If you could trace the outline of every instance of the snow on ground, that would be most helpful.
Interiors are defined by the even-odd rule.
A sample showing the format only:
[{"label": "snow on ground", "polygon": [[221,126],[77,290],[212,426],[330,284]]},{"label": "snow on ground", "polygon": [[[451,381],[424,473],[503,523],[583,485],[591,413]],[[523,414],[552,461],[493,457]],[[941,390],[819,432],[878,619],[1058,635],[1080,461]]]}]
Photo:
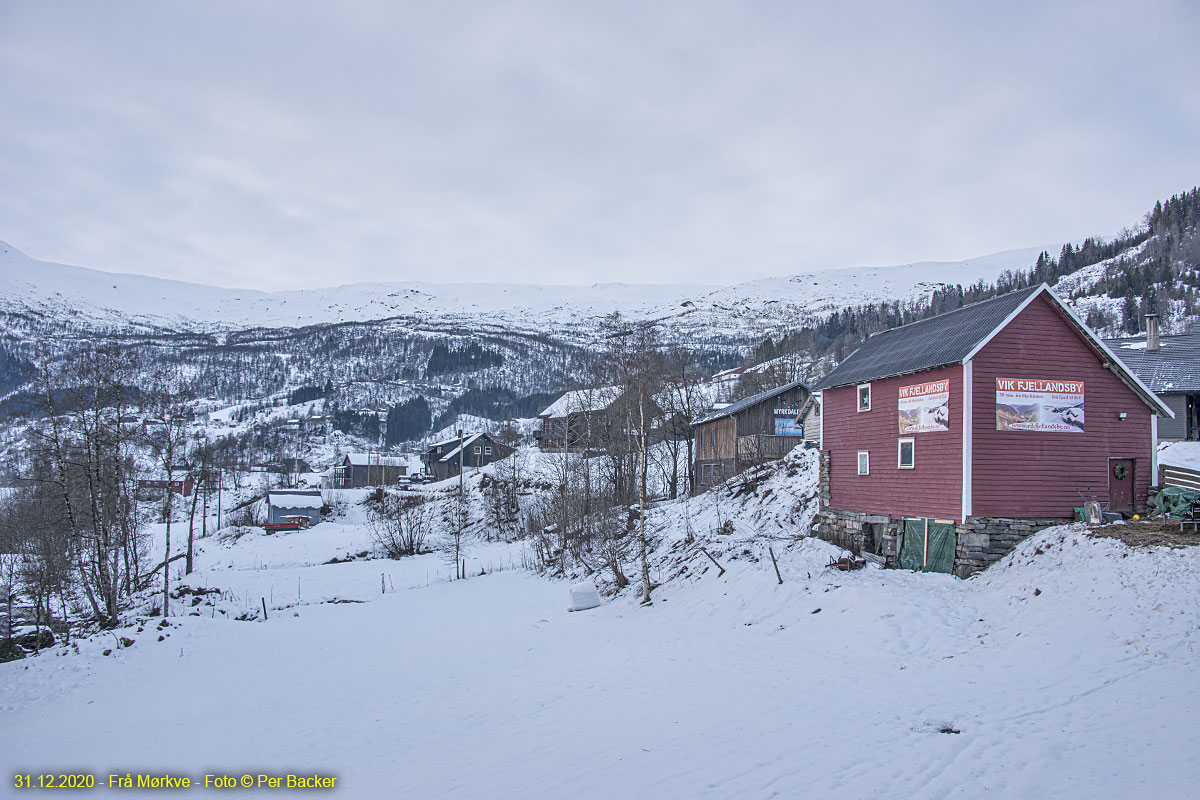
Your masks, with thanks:
[{"label": "snow on ground", "polygon": [[1192,442],[1183,441],[1159,444],[1158,460],[1160,464],[1200,470],[1200,442]]},{"label": "snow on ground", "polygon": [[[795,453],[782,466],[697,498],[659,505],[647,520],[662,541],[655,565],[665,581],[651,606],[639,607],[634,590],[610,596],[599,609],[567,614],[567,585],[519,569],[518,545],[478,545],[514,566],[463,581],[448,581],[438,556],[328,564],[322,562],[370,542],[356,506],[338,522],[287,536],[246,535],[232,543],[206,542],[196,583],[260,596],[274,582],[276,606],[267,622],[177,615],[166,628],[126,629],[81,643],[79,652],[0,665],[0,727],[20,734],[6,739],[2,766],[11,773],[83,767],[103,775],[133,770],[178,775],[284,773],[337,775],[337,794],[349,797],[610,797],[614,792],[661,797],[1194,797],[1200,765],[1190,754],[1187,736],[1200,709],[1194,682],[1200,663],[1200,548],[1135,550],[1068,525],[1036,534],[989,571],[972,580],[873,568],[845,574],[825,568],[836,547],[795,534],[810,510],[811,454]],[[696,546],[703,542],[728,570],[721,576]],[[760,551],[769,543],[778,557],[784,584]],[[304,584],[302,606],[285,596],[297,576]],[[137,643],[103,657],[123,634]],[[779,511],[772,517],[758,515],[773,496]],[[690,519],[696,540],[688,544],[683,523]],[[366,603],[321,603],[334,597]],[[716,519],[734,521],[720,534]]]}]

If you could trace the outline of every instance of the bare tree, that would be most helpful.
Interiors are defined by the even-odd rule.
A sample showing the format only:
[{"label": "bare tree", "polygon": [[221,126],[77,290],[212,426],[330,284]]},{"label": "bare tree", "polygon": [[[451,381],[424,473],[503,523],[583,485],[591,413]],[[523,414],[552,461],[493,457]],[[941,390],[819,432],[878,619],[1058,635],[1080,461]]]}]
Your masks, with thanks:
[{"label": "bare tree", "polygon": [[662,357],[657,331],[652,323],[632,324],[622,320],[618,313],[605,319],[604,330],[618,383],[625,388],[626,434],[634,443],[637,459],[638,542],[643,604],[651,602],[651,582],[648,559],[648,539],[646,529],[647,482],[651,427],[660,411],[652,400],[661,384],[663,374]]},{"label": "bare tree", "polygon": [[154,416],[143,423],[143,436],[154,454],[157,465],[162,471],[166,484],[163,515],[165,519],[165,534],[163,568],[163,597],[162,614],[169,617],[169,568],[171,561],[171,530],[174,493],[174,476],[179,473],[177,468],[187,445],[188,427],[193,415],[189,404],[190,396],[183,388],[179,375],[164,369],[154,375],[144,405]]},{"label": "bare tree", "polygon": [[423,497],[400,496],[384,493],[379,503],[372,507],[369,513],[369,522],[372,532],[372,540],[383,555],[391,559],[420,554],[433,526],[433,520],[427,499]]},{"label": "bare tree", "polygon": [[455,579],[466,578],[463,559],[466,549],[466,529],[469,519],[469,508],[464,495],[460,494],[446,500],[443,504],[441,521],[442,533],[439,543],[439,549],[448,562],[453,562],[455,569]]},{"label": "bare tree", "polygon": [[131,405],[137,391],[138,364],[129,351],[115,342],[88,346],[71,356],[57,360],[44,350],[38,357],[36,385],[40,399],[37,421],[28,427],[30,460],[24,476],[35,489],[32,498],[40,504],[41,515],[51,521],[50,530],[66,534],[69,564],[95,617],[105,626],[117,625],[122,593],[127,599],[136,590],[142,558],[140,524],[133,492],[136,475],[133,458],[136,423]]}]

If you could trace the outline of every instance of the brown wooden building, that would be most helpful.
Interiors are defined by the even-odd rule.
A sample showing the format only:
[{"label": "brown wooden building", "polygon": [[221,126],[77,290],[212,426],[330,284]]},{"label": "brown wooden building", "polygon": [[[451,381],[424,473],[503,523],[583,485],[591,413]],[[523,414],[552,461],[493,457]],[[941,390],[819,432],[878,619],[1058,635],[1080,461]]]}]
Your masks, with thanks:
[{"label": "brown wooden building", "polygon": [[796,420],[809,397],[808,387],[802,381],[795,381],[717,409],[693,423],[696,489],[701,490],[718,483],[748,467],[781,457],[804,442],[803,430]]},{"label": "brown wooden building", "polygon": [[407,474],[407,464],[404,458],[386,456],[376,453],[349,453],[344,455],[341,461],[333,468],[333,488],[358,488],[394,485],[400,476]]}]

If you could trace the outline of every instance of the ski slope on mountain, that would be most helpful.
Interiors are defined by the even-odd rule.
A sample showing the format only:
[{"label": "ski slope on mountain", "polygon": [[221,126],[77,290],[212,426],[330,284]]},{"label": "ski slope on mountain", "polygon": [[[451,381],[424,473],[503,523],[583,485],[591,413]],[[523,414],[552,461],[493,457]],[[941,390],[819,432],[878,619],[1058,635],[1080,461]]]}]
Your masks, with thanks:
[{"label": "ski slope on mountain", "polygon": [[272,292],[223,288],[143,276],[106,272],[36,260],[0,241],[0,307],[8,312],[57,316],[97,326],[217,331],[251,327],[285,327],[398,318],[422,325],[460,326],[477,329],[567,334],[615,311],[637,319],[674,320],[688,327],[725,329],[804,318],[858,303],[914,299],[927,296],[940,284],[992,280],[1005,269],[1028,269],[1041,250],[1058,245],[1010,251],[959,262],[930,262],[860,269],[832,269],[725,286],[599,283],[588,286],[401,282],[352,284],[327,288]]}]

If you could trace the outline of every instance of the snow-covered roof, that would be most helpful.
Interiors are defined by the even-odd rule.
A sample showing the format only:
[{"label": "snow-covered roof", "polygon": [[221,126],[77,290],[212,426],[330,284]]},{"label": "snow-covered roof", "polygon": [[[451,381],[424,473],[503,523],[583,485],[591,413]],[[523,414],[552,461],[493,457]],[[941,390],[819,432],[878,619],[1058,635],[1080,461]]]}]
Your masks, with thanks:
[{"label": "snow-covered roof", "polygon": [[[462,439],[462,447],[467,448],[472,446],[475,442],[481,438],[490,438],[484,433],[476,433]],[[456,445],[453,450],[449,451],[446,455],[442,456],[439,460],[443,462],[449,462],[459,455],[460,448]],[[460,440],[456,437],[442,442],[432,444],[431,449],[451,444],[458,445]]]},{"label": "snow-covered roof", "polygon": [[537,416],[544,418],[557,418],[564,417],[570,414],[604,410],[611,406],[623,393],[623,388],[618,386],[608,386],[583,389],[566,392]]},{"label": "snow-covered roof", "polygon": [[268,491],[268,502],[270,506],[278,508],[289,508],[319,509],[323,504],[321,493],[317,491],[292,490]]},{"label": "snow-covered roof", "polygon": [[344,458],[347,459],[352,466],[391,466],[396,467],[406,465],[406,460],[400,457],[386,456],[382,456],[376,453],[347,453]]}]

